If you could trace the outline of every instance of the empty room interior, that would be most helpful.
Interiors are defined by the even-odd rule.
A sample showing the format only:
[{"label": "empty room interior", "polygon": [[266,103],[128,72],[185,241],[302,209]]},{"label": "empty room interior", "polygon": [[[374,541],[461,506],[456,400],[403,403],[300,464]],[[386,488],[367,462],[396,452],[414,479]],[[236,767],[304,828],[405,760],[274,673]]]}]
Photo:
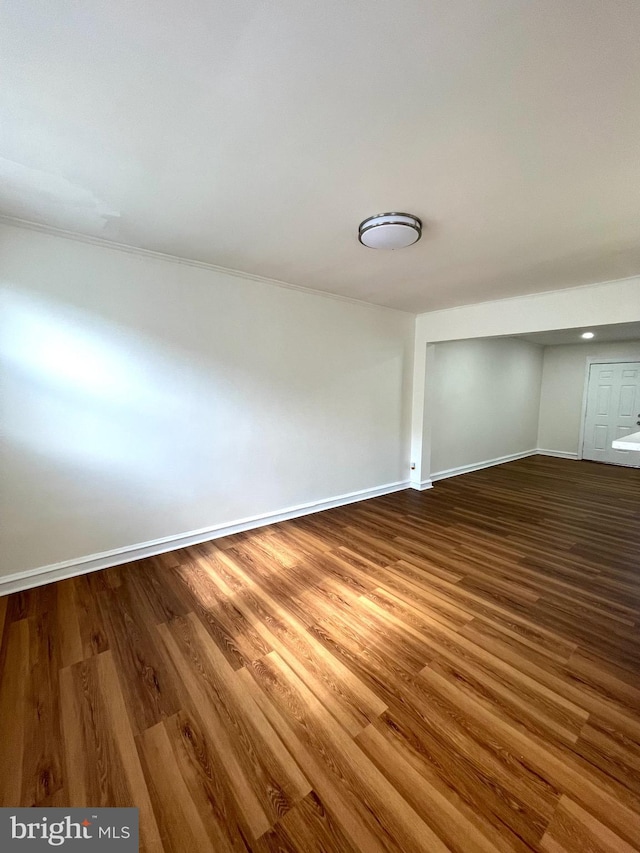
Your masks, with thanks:
[{"label": "empty room interior", "polygon": [[7,0],[3,7],[0,167],[0,850],[116,850],[152,853],[623,853],[640,849],[640,4],[634,0],[436,0],[237,3]]}]

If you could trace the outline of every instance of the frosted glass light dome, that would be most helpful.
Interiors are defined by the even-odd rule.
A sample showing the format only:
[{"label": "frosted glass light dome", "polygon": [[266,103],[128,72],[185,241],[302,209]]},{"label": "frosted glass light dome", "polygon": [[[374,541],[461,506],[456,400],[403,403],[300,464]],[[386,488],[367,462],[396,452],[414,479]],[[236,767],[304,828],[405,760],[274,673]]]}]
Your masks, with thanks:
[{"label": "frosted glass light dome", "polygon": [[366,247],[378,249],[395,249],[407,247],[418,241],[421,237],[422,225],[420,219],[410,214],[402,213],[384,213],[366,219],[359,225],[359,241]]}]

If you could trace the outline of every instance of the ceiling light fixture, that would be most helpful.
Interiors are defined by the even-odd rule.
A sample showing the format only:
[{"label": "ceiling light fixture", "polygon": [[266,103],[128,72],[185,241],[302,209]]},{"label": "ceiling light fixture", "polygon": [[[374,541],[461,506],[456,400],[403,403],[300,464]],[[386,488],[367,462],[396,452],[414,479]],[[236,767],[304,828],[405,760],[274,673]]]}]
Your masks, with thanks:
[{"label": "ceiling light fixture", "polygon": [[580,336],[584,339],[590,339],[594,338],[594,333],[592,332],[585,332]]},{"label": "ceiling light fixture", "polygon": [[422,231],[422,224],[420,219],[410,214],[392,212],[369,217],[360,224],[358,236],[360,242],[367,247],[377,249],[395,249],[407,247],[415,243],[420,239]]}]

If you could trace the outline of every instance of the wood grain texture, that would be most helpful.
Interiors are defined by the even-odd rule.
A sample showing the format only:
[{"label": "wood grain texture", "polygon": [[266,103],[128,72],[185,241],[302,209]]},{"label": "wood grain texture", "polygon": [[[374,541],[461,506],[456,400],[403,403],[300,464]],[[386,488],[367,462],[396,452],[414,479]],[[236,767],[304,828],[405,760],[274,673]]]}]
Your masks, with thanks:
[{"label": "wood grain texture", "polygon": [[27,712],[26,700],[29,678],[29,625],[25,618],[5,627],[3,642],[5,646],[4,665],[0,680],[0,805],[33,805],[22,800],[22,785],[25,748],[25,719]]},{"label": "wood grain texture", "polygon": [[60,692],[63,728],[63,742],[66,759],[66,800],[72,806],[137,806],[140,812],[141,851],[156,851],[162,849],[156,821],[152,810],[147,787],[142,771],[112,654],[106,652],[60,671]]},{"label": "wood grain texture", "polygon": [[144,851],[347,853],[542,851],[640,852],[640,471],[582,462],[532,457],[441,482],[431,492],[402,492],[252,531],[0,599],[0,805],[138,805]]}]

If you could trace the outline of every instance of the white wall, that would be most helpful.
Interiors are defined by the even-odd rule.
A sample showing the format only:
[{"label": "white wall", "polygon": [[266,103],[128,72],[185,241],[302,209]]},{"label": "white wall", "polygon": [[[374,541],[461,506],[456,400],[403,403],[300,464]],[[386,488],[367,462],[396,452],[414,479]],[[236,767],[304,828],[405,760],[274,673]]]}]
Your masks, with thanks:
[{"label": "white wall", "polygon": [[629,322],[640,319],[640,275],[631,278],[550,292],[468,305],[456,308],[426,313],[418,316],[416,334],[423,342],[518,334],[540,331]]},{"label": "white wall", "polygon": [[410,408],[414,320],[411,315],[343,301],[197,267],[8,226],[0,226],[0,282],[4,323],[0,343],[4,364],[4,438],[2,474],[2,575],[76,558],[407,480],[409,471]]},{"label": "white wall", "polygon": [[456,341],[436,344],[430,380],[432,384],[431,457],[431,477],[437,476],[440,472],[536,449],[543,347],[528,342],[507,338],[500,339]]},{"label": "white wall", "polygon": [[549,346],[544,348],[543,375],[542,379],[538,439],[538,448],[576,455],[579,451],[579,443],[586,363],[588,357],[610,358],[619,357],[624,360],[640,360],[640,342],[598,343]]},{"label": "white wall", "polygon": [[429,479],[431,449],[430,444],[431,436],[428,367],[430,344],[443,341],[514,335],[530,332],[628,322],[640,320],[640,276],[623,280],[477,304],[419,315],[416,322],[411,439],[411,457],[416,466],[411,481],[416,486]]}]

